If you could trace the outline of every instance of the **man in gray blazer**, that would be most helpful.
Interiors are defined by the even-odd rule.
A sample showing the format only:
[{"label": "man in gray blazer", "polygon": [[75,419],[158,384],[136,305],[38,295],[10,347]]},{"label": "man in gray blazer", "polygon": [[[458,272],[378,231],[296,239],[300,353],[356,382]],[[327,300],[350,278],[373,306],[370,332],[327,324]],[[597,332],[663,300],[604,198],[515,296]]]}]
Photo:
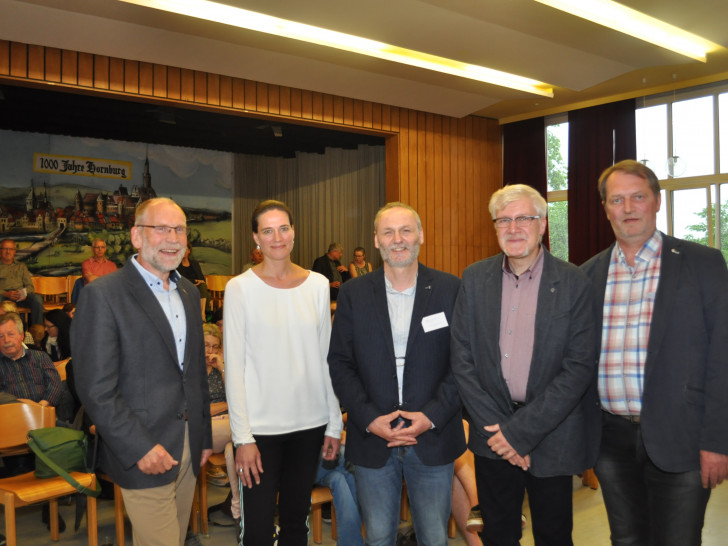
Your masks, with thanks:
[{"label": "man in gray blazer", "polygon": [[552,256],[540,243],[546,228],[547,203],[535,189],[525,185],[513,185],[494,192],[489,205],[502,253],[466,268],[453,315],[451,361],[456,383],[470,421],[469,447],[474,453],[477,489],[484,527],[481,536],[488,546],[516,545],[521,537],[521,508],[527,490],[536,545],[572,545],[572,475],[591,467],[596,455],[596,435],[588,432],[598,426],[598,405],[593,383],[595,371],[595,328],[592,293],[587,277],[574,266]]},{"label": "man in gray blazer", "polygon": [[602,411],[601,447],[595,470],[600,481],[610,526],[612,541],[614,545],[655,544],[662,546],[688,546],[700,544],[705,511],[712,488],[723,481],[728,471],[728,269],[720,251],[665,235],[656,229],[656,216],[661,204],[660,185],[654,173],[639,161],[625,160],[603,171],[599,181],[601,200],[618,241],[582,266],[593,282],[596,302],[595,316],[601,326],[598,385]]},{"label": "man in gray blazer", "polygon": [[381,252],[385,266],[368,275],[358,277],[342,285],[333,327],[328,359],[334,391],[348,413],[346,458],[354,464],[357,492],[365,528],[367,545],[390,546],[396,542],[403,477],[406,483],[418,543],[433,546],[447,546],[447,524],[450,513],[453,470],[453,462],[465,449],[460,402],[450,369],[449,356],[450,319],[459,284],[458,277],[426,267],[417,261],[420,246],[424,239],[419,215],[408,205],[395,202],[382,206],[375,219],[375,245]]},{"label": "man in gray blazer", "polygon": [[175,271],[186,249],[187,230],[184,212],[171,199],[159,198],[146,201],[137,207],[131,242],[138,251],[120,271],[102,277],[86,286],[81,293],[72,327],[73,364],[77,392],[101,439],[101,466],[122,489],[125,506],[133,526],[134,544],[167,546],[184,544],[197,474],[212,452],[210,409],[198,289]]}]

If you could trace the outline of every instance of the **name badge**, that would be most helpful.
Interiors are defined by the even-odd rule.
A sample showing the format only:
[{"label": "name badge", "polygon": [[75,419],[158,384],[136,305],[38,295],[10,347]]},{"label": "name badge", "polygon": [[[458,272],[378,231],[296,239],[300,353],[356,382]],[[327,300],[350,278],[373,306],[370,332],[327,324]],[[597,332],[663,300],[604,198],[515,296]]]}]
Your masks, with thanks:
[{"label": "name badge", "polygon": [[444,312],[440,312],[435,314],[427,316],[422,319],[422,325],[425,332],[429,332],[435,330],[443,328],[448,327],[448,323]]}]

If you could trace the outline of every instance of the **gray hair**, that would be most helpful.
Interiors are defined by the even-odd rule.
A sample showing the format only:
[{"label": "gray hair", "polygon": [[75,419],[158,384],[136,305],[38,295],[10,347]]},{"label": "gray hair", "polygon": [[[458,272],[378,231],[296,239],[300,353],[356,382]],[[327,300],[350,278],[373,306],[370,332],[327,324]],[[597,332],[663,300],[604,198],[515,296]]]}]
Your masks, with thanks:
[{"label": "gray hair", "polygon": [[498,212],[510,204],[521,199],[525,198],[529,199],[541,218],[546,218],[547,214],[547,205],[546,201],[537,190],[530,186],[523,184],[516,184],[512,185],[508,185],[496,191],[491,197],[489,204],[489,211],[494,220]]},{"label": "gray hair", "polygon": [[376,233],[379,221],[383,213],[395,208],[402,208],[407,210],[411,212],[415,217],[418,230],[421,234],[422,230],[422,223],[419,215],[415,209],[409,205],[401,202],[389,202],[380,208],[377,213],[374,220],[374,232]]}]

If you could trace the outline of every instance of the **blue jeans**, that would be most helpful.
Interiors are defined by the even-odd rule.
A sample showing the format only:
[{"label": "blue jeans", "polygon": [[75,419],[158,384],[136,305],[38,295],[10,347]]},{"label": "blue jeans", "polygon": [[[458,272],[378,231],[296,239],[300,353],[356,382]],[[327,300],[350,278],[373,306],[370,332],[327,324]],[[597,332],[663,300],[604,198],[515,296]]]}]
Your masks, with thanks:
[{"label": "blue jeans", "polygon": [[705,512],[711,490],[702,488],[700,470],[677,473],[665,472],[656,467],[648,456],[642,439],[641,426],[603,411],[603,423],[601,448],[595,471],[600,483],[609,521],[612,544],[618,546],[658,545],[663,546],[700,546]]},{"label": "blue jeans", "polygon": [[453,463],[435,466],[423,465],[413,447],[392,448],[390,457],[382,468],[369,468],[357,465],[354,469],[359,502],[366,532],[366,545],[371,546],[395,546],[399,522],[400,503],[403,479],[407,486],[410,507],[415,531],[418,543],[424,546],[448,546],[447,525],[451,509],[452,480],[454,468]]},{"label": "blue jeans", "polygon": [[[27,298],[19,302],[15,302],[18,307],[30,308],[30,318],[28,322],[27,327],[34,324],[44,325],[44,306],[42,297],[34,292],[32,292],[27,294]],[[1,295],[0,296],[0,302],[8,299]]]},{"label": "blue jeans", "polygon": [[342,446],[337,466],[331,470],[325,469],[320,462],[315,484],[329,487],[332,493],[338,534],[337,543],[348,546],[363,546],[364,542],[362,535],[361,520],[357,498],[357,493],[354,475],[345,468],[344,457],[344,446]]}]

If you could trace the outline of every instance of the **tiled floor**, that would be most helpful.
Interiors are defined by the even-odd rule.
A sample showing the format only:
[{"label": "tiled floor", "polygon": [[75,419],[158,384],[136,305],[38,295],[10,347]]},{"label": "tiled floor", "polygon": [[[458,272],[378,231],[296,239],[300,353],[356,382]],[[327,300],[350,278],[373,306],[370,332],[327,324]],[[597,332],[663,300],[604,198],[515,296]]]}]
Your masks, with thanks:
[{"label": "tiled floor", "polygon": [[[576,546],[609,546],[609,535],[605,510],[603,505],[600,490],[595,491],[580,485],[580,481],[575,480],[574,503],[574,542]],[[703,537],[703,546],[725,546],[728,541],[728,484],[723,484],[714,491],[708,509]],[[18,545],[23,546],[30,546],[51,544],[48,532],[40,520],[40,509],[32,507],[18,510]],[[79,546],[87,544],[85,518],[79,531],[74,533],[71,528],[74,511],[74,506],[61,506],[61,512],[70,528],[63,533],[58,546]],[[99,504],[99,544],[103,545],[105,538],[109,537],[112,545],[115,534],[113,519],[113,501],[103,499]],[[209,537],[200,537],[200,542],[206,546],[231,546],[236,543],[235,530],[229,527],[220,527],[212,525]],[[210,487],[210,505],[222,501],[227,493],[227,489]],[[330,525],[324,524],[324,546],[333,546],[337,543],[331,539]],[[529,525],[526,526],[521,546],[534,546]],[[465,544],[464,540],[459,536],[449,541],[449,546],[460,546]],[[130,529],[127,521],[126,544],[132,544]],[[4,517],[1,525],[4,532]],[[528,517],[528,510],[526,506],[524,510]]]}]

